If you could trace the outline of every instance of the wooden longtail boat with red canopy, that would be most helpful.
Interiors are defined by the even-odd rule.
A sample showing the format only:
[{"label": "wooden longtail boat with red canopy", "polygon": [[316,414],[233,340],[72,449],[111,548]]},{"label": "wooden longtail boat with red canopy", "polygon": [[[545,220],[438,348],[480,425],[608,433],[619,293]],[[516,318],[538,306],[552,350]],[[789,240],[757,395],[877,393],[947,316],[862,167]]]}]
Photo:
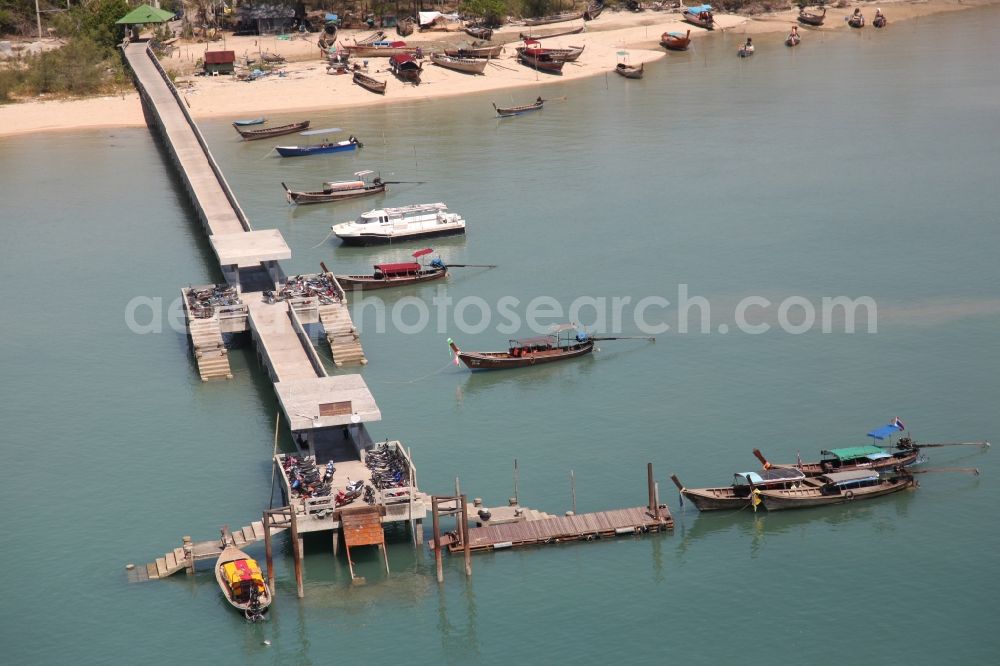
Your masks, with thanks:
[{"label": "wooden longtail boat with red canopy", "polygon": [[450,337],[448,343],[454,354],[455,365],[460,361],[472,370],[491,370],[526,367],[581,357],[594,351],[596,342],[604,340],[639,339],[655,341],[653,337],[634,337],[630,336],[598,337],[590,336],[573,323],[554,325],[549,334],[535,337],[509,340],[508,351],[484,352],[463,352]]},{"label": "wooden longtail boat with red canopy", "polygon": [[254,621],[260,619],[271,603],[272,598],[258,563],[230,542],[232,536],[227,534],[227,546],[219,556],[215,568],[216,581],[228,603],[242,612],[248,620]]},{"label": "wooden longtail boat with red canopy", "polygon": [[537,40],[529,39],[524,39],[524,47],[517,47],[518,54],[527,53],[533,55],[548,55],[554,60],[560,60],[564,62],[572,62],[578,59],[585,49],[585,46],[570,46],[566,48],[544,48]]},{"label": "wooden longtail boat with red canopy", "polygon": [[418,63],[413,56],[406,54],[398,54],[390,57],[390,66],[394,74],[401,80],[405,82],[411,82],[415,85],[419,85],[422,71],[422,63]]},{"label": "wooden longtail boat with red canopy", "polygon": [[795,468],[776,467],[755,472],[735,473],[733,485],[722,487],[698,488],[687,488],[681,483],[676,475],[672,475],[671,479],[678,488],[682,498],[688,498],[700,511],[741,509],[752,505],[754,489],[772,488],[776,489],[792,487],[804,481],[807,475]]},{"label": "wooden longtail boat with red canopy", "polygon": [[[374,265],[374,273],[370,275],[336,275],[337,281],[346,289],[377,289],[421,283],[443,278],[447,275],[448,267],[439,259],[433,259],[429,265],[423,265],[417,261],[400,263],[386,263]],[[430,247],[416,251],[412,255],[415,260],[434,252]]]},{"label": "wooden longtail boat with red canopy", "polygon": [[521,63],[537,71],[541,71],[560,75],[565,64],[565,60],[557,59],[548,54],[539,52],[535,50],[518,50],[518,58]]}]

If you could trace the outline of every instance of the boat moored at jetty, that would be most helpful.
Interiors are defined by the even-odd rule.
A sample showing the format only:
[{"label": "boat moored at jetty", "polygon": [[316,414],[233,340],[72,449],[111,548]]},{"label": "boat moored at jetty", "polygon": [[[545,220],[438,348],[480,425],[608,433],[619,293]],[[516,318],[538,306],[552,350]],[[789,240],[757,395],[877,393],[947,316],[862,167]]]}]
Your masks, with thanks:
[{"label": "boat moored at jetty", "polygon": [[803,482],[807,477],[802,471],[792,468],[775,467],[754,472],[736,473],[732,485],[723,487],[687,488],[681,483],[676,475],[672,475],[671,479],[678,488],[682,497],[691,501],[700,511],[741,509],[753,504],[753,489],[778,489],[794,487]]},{"label": "boat moored at jetty", "polygon": [[376,209],[363,213],[356,220],[332,226],[333,233],[346,245],[363,245],[383,244],[439,236],[465,234],[466,223],[460,214],[449,212],[445,203],[429,203],[393,208]]},{"label": "boat moored at jetty", "polygon": [[233,537],[226,535],[228,546],[220,554],[215,567],[216,580],[227,602],[236,609],[241,611],[248,620],[255,621],[261,619],[271,603],[271,595],[259,566],[256,561],[228,541]]},{"label": "boat moored at jetty", "polygon": [[829,473],[816,477],[807,478],[797,487],[785,489],[765,489],[755,490],[755,494],[769,511],[846,503],[857,500],[870,499],[901,491],[908,488],[915,487],[916,483],[912,475],[900,469],[896,475],[884,477],[874,470],[855,470]]},{"label": "boat moored at jetty", "polygon": [[820,452],[825,458],[816,462],[801,462],[785,464],[774,464],[769,462],[758,448],[752,451],[762,463],[765,469],[777,469],[788,468],[797,469],[809,476],[817,476],[831,472],[863,469],[868,470],[888,469],[915,464],[919,461],[920,452],[918,448],[910,446],[904,447],[901,441],[899,450],[890,452],[878,446],[861,446],[824,450]]}]

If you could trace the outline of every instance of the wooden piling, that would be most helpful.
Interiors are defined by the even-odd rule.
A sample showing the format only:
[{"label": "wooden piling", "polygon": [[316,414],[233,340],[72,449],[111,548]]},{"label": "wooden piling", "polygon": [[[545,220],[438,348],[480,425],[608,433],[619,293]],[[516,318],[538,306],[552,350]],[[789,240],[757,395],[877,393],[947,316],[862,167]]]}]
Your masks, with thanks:
[{"label": "wooden piling", "polygon": [[195,562],[194,558],[192,537],[188,536],[182,536],[182,547],[185,553],[186,565],[186,575],[192,575],[195,573]]},{"label": "wooden piling", "polygon": [[652,513],[656,511],[654,494],[654,476],[652,463],[647,463],[647,479],[648,501],[647,506]]},{"label": "wooden piling", "polygon": [[660,519],[660,506],[659,493],[658,482],[654,482],[654,501],[655,507],[654,514],[654,518],[658,520]]},{"label": "wooden piling", "polygon": [[438,510],[438,497],[432,496],[432,535],[435,553],[436,575],[438,583],[443,583],[443,577],[442,544],[441,546],[439,517]]},{"label": "wooden piling", "polygon": [[291,524],[290,528],[293,548],[293,555],[297,592],[298,599],[304,598],[304,594],[302,572],[302,543],[299,537],[295,509],[292,508]]},{"label": "wooden piling", "polygon": [[272,536],[270,527],[271,516],[267,510],[263,514],[264,531],[265,553],[269,592],[273,596],[275,595],[275,575],[273,565]]},{"label": "wooden piling", "polygon": [[467,577],[471,577],[472,573],[471,558],[471,551],[469,535],[469,531],[468,508],[465,495],[460,495],[459,497],[461,504],[461,529],[460,534],[462,539],[464,555],[465,570]]}]

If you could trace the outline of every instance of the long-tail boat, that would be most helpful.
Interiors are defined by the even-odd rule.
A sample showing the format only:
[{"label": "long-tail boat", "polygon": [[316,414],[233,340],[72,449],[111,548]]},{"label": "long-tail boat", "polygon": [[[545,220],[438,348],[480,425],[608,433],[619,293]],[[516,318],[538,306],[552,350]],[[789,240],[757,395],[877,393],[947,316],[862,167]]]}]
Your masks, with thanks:
[{"label": "long-tail boat", "polygon": [[530,50],[518,51],[518,59],[524,65],[536,70],[560,75],[565,64],[564,60],[556,58],[546,53],[540,53]]},{"label": "long-tail boat", "polygon": [[[373,275],[336,275],[337,281],[346,289],[377,289],[409,285],[445,278],[449,268],[439,259],[433,259],[428,266],[416,261],[411,262],[375,264]],[[418,259],[434,251],[430,247],[412,253],[413,258]]]},{"label": "long-tail boat", "polygon": [[699,6],[685,8],[682,16],[683,20],[693,25],[709,30],[714,30],[714,18],[711,5],[704,4]]},{"label": "long-tail boat", "polygon": [[542,109],[545,100],[539,96],[534,103],[524,105],[508,107],[499,107],[493,102],[493,106],[496,112],[499,117],[509,117],[519,115],[525,113]]},{"label": "long-tail boat", "polygon": [[685,34],[674,32],[666,32],[661,35],[661,45],[668,50],[681,51],[687,50],[691,40],[690,35],[691,32],[689,28]]},{"label": "long-tail boat", "polygon": [[535,26],[570,21],[584,18],[585,12],[569,12],[559,14],[525,19],[523,22],[525,26]]},{"label": "long-tail boat", "polygon": [[539,40],[569,35],[578,34],[585,32],[585,24],[574,28],[546,34],[519,33],[519,39],[523,41],[527,39]]},{"label": "long-tail boat", "polygon": [[775,464],[768,461],[759,449],[754,449],[753,453],[764,466],[764,470],[790,468],[799,470],[811,477],[837,471],[860,470],[879,470],[914,464],[918,461],[920,452],[918,447],[903,448],[889,453],[881,447],[870,445],[826,450],[820,451],[824,458],[816,462],[800,462],[784,464]]},{"label": "long-tail boat", "polygon": [[452,57],[471,58],[495,58],[499,57],[505,47],[502,44],[490,45],[479,43],[468,46],[452,49],[445,49],[445,54]]},{"label": "long-tail boat", "polygon": [[655,338],[626,336],[604,337],[589,336],[574,324],[567,323],[554,326],[549,334],[535,337],[509,340],[508,351],[474,352],[463,352],[450,337],[448,343],[454,354],[456,362],[461,361],[471,370],[493,370],[526,367],[581,357],[594,351],[596,342],[606,340],[642,339],[655,341]]},{"label": "long-tail boat", "polygon": [[691,501],[700,511],[741,509],[753,505],[753,489],[774,489],[789,488],[802,483],[808,477],[798,469],[776,467],[755,472],[735,473],[733,485],[722,487],[698,488],[687,488],[681,483],[676,475],[672,475],[671,479],[678,488],[682,497]]},{"label": "long-tail boat", "polygon": [[604,8],[604,1],[600,0],[600,2],[592,2],[585,11],[582,18],[586,21],[592,21],[599,17]]},{"label": "long-tail boat", "polygon": [[296,123],[259,129],[249,130],[245,130],[234,123],[234,127],[241,137],[246,141],[256,140],[280,136],[299,132],[308,128],[311,122],[307,120]]},{"label": "long-tail boat", "polygon": [[404,41],[396,41],[391,42],[368,44],[342,45],[341,48],[349,53],[351,57],[356,58],[389,57],[400,55],[415,55],[420,48],[415,46],[408,46]]},{"label": "long-tail boat", "polygon": [[524,39],[525,46],[516,48],[517,54],[528,53],[535,56],[542,55],[548,55],[554,60],[560,60],[564,62],[574,62],[581,56],[585,49],[585,46],[575,46],[571,45],[564,48],[547,48],[543,47],[536,40]]},{"label": "long-tail boat", "polygon": [[[325,138],[320,144],[302,145],[275,146],[275,149],[282,158],[352,151],[364,146],[355,136],[351,135],[347,140],[331,142]],[[339,132],[340,128],[325,128],[327,129],[314,130],[300,133],[301,136],[311,136]]]},{"label": "long-tail boat", "polygon": [[359,39],[355,39],[355,44],[360,45],[369,45],[384,40],[385,36],[384,31],[379,30],[369,35]]},{"label": "long-tail boat", "polygon": [[422,72],[422,63],[418,63],[411,54],[398,54],[390,57],[390,66],[393,72],[401,81],[412,83],[419,86]]},{"label": "long-tail boat", "polygon": [[243,613],[248,620],[260,619],[271,603],[272,598],[259,566],[256,561],[227,541],[228,545],[221,553],[215,565],[216,580],[227,602]]},{"label": "long-tail boat", "polygon": [[353,75],[353,82],[358,85],[376,94],[385,94],[387,83],[386,81],[379,81],[359,71],[355,71]]},{"label": "long-tail boat", "polygon": [[322,191],[291,191],[283,181],[281,184],[285,191],[287,201],[291,204],[310,204],[331,202],[361,197],[386,192],[386,184],[377,176],[369,181],[368,179],[374,172],[370,170],[355,172],[356,179],[352,181],[324,182]]},{"label": "long-tail boat", "polygon": [[870,499],[901,491],[916,486],[913,476],[900,468],[895,475],[884,477],[874,470],[857,470],[834,472],[806,479],[797,487],[782,489],[765,489],[755,490],[755,494],[769,511],[846,503],[857,500]]},{"label": "long-tail boat", "polygon": [[233,125],[239,127],[257,125],[262,124],[266,122],[266,117],[262,116],[257,118],[252,119],[238,120],[233,121]]},{"label": "long-tail boat", "polygon": [[465,73],[474,74],[483,74],[490,59],[476,58],[462,58],[450,56],[442,53],[433,53],[429,56],[433,64],[446,68]]},{"label": "long-tail boat", "polygon": [[805,11],[806,10],[801,8],[797,20],[804,25],[817,26],[822,26],[824,22],[827,9],[824,6],[822,14],[817,14]]},{"label": "long-tail boat", "polygon": [[624,63],[618,63],[615,70],[618,74],[626,78],[635,79],[642,79],[644,72],[644,66],[642,63],[637,67],[628,65]]}]

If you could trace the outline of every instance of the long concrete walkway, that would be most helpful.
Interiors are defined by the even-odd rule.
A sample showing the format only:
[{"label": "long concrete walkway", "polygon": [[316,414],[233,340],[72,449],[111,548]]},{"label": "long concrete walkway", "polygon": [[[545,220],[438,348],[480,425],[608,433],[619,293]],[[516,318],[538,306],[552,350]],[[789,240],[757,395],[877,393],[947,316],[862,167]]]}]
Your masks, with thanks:
[{"label": "long concrete walkway", "polygon": [[148,53],[146,42],[130,43],[124,50],[127,61],[142,85],[164,132],[169,135],[171,148],[180,169],[192,191],[192,198],[196,200],[210,235],[241,233],[251,229],[245,228],[222,186],[200,142],[195,130],[189,123],[177,100]]}]

